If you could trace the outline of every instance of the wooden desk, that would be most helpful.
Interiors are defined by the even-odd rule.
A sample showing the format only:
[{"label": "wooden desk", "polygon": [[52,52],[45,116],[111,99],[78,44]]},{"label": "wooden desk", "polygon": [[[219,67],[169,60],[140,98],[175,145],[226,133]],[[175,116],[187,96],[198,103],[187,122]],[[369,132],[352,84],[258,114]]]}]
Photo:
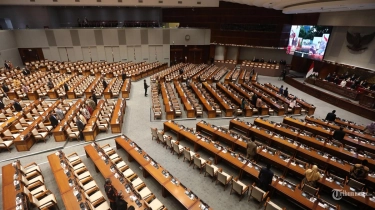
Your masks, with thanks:
[{"label": "wooden desk", "polygon": [[97,120],[104,105],[104,100],[100,100],[97,105],[96,108],[92,114],[90,118],[84,128],[83,133],[85,141],[95,141],[96,136],[99,134],[99,129],[96,123]]},{"label": "wooden desk", "polygon": [[196,113],[194,108],[186,96],[186,94],[182,88],[181,85],[181,83],[175,80],[174,79],[174,83],[173,81],[177,93],[182,102],[187,113],[187,118],[195,118],[195,113]]},{"label": "wooden desk", "polygon": [[[231,91],[221,83],[220,82],[216,84],[217,88],[221,90],[223,92],[229,97],[230,97],[240,108],[242,104],[242,100],[238,97],[233,94],[232,91]],[[251,106],[250,105],[246,105],[248,106],[245,106],[245,114],[243,114],[247,117],[251,117],[253,114],[253,110]]]},{"label": "wooden desk", "polygon": [[202,96],[202,95],[195,84],[196,83],[191,83],[191,87],[195,93],[199,100],[201,105],[203,105],[203,109],[207,111],[208,118],[215,118],[216,116],[216,112],[213,108],[208,102],[205,97]]},{"label": "wooden desk", "polygon": [[122,98],[128,99],[130,97],[131,83],[131,79],[127,78],[124,82],[121,89],[122,94]]},{"label": "wooden desk", "polygon": [[78,109],[82,106],[83,102],[83,99],[79,99],[74,103],[66,113],[64,119],[60,121],[60,122],[56,128],[54,128],[52,132],[54,136],[55,141],[58,142],[62,141],[66,141],[67,137],[67,135],[65,131],[65,127],[69,124],[72,119],[71,115],[72,116],[80,110]]},{"label": "wooden desk", "polygon": [[98,76],[96,76],[94,80],[90,85],[85,91],[85,95],[86,99],[90,97],[91,96],[92,96],[93,89],[96,87],[101,78],[100,75]]},{"label": "wooden desk", "polygon": [[105,100],[106,99],[110,99],[114,97],[113,96],[111,89],[113,85],[117,79],[118,78],[115,78],[111,80],[109,84],[108,84],[106,89],[103,91],[104,95]]},{"label": "wooden desk", "polygon": [[229,117],[233,116],[233,111],[234,111],[232,107],[225,102],[218,94],[208,83],[204,82],[202,84],[208,91],[213,97],[218,104],[220,104],[221,108],[223,108],[225,111],[225,117]]},{"label": "wooden desk", "polygon": [[112,117],[110,122],[111,126],[111,129],[112,133],[121,133],[121,131],[123,123],[123,119],[125,114],[126,108],[126,101],[123,97],[122,99],[118,99],[114,108]]},{"label": "wooden desk", "polygon": [[128,158],[130,158],[137,161],[139,165],[141,165],[143,169],[143,174],[145,178],[150,175],[161,185],[163,197],[167,197],[167,192],[173,196],[187,209],[197,209],[197,203],[200,202],[199,198],[192,200],[185,194],[186,189],[180,184],[176,185],[171,182],[171,177],[165,177],[162,173],[163,170],[165,170],[162,166],[158,164],[159,168],[155,168],[150,162],[152,161],[148,161],[142,156],[147,155],[143,150],[142,153],[135,151],[135,147],[131,146],[132,141],[123,137],[119,137],[115,139],[117,149],[123,148],[128,154]]},{"label": "wooden desk", "polygon": [[342,87],[331,82],[326,81],[319,79],[315,79],[315,81],[314,85],[330,91],[331,92],[341,95],[350,99],[358,101],[360,97],[360,93],[357,91],[347,87]]},{"label": "wooden desk", "polygon": [[70,99],[74,99],[76,98],[75,89],[79,86],[80,86],[83,81],[88,77],[86,76],[83,77],[78,80],[80,81],[78,81],[71,87],[70,88],[66,93],[67,93],[67,98]]},{"label": "wooden desk", "polygon": [[[2,166],[2,209],[5,210],[12,210],[16,209],[16,197],[18,193],[23,193],[24,186],[20,181],[20,189],[18,190],[15,189],[13,176],[15,173],[15,169],[12,165],[12,163],[11,163],[4,166]],[[28,198],[26,201],[28,205]],[[25,198],[27,198],[26,195]]]},{"label": "wooden desk", "polygon": [[167,120],[171,120],[175,118],[175,113],[170,101],[169,102],[169,97],[166,88],[165,83],[161,83],[161,90],[163,101],[163,102],[165,108],[166,118]]},{"label": "wooden desk", "polygon": [[[86,154],[86,156],[92,160],[95,165],[97,172],[100,172],[105,179],[107,178],[111,179],[112,184],[118,192],[122,190],[124,200],[128,203],[128,206],[132,205],[138,210],[142,210],[146,207],[143,200],[140,200],[141,204],[141,206],[139,207],[129,198],[134,194],[130,191],[131,192],[127,193],[124,183],[121,183],[119,179],[117,179],[111,171],[110,167],[113,163],[106,164],[99,156],[97,152],[92,145],[88,145],[84,147]],[[125,182],[127,182],[126,180],[125,178]]]},{"label": "wooden desk", "polygon": [[55,154],[51,154],[47,156],[47,157],[54,176],[56,182],[59,189],[60,195],[64,203],[65,207],[65,209],[69,210],[73,210],[80,209],[80,204],[81,202],[85,202],[85,200],[84,196],[82,196],[82,200],[78,201],[76,197],[73,193],[73,188],[69,186],[69,178],[68,178],[60,164],[60,158]]}]

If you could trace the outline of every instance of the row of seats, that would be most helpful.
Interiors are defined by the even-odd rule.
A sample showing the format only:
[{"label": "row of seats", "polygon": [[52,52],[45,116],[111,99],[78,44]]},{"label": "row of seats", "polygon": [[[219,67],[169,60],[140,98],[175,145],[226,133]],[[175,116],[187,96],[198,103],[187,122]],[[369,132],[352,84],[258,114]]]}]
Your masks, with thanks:
[{"label": "row of seats", "polygon": [[152,75],[150,78],[151,80],[151,82],[156,82],[156,80],[160,80],[164,78],[171,73],[175,72],[176,71],[177,71],[187,65],[183,63],[179,63],[179,64],[174,65],[162,71]]},{"label": "row of seats", "polygon": [[[222,116],[222,112],[220,108],[220,105],[216,103],[214,99],[211,96],[203,87],[202,83],[198,83],[196,86],[197,86],[197,90],[196,94],[201,95],[202,95],[202,97],[206,99],[207,103],[215,110],[216,115]],[[195,85],[195,83],[193,84]]]},{"label": "row of seats", "polygon": [[176,82],[173,84],[180,86],[184,94],[184,95],[188,101],[194,108],[196,112],[196,117],[203,117],[203,110],[199,102],[195,97],[191,90],[188,89],[185,83],[181,84],[180,82]]}]

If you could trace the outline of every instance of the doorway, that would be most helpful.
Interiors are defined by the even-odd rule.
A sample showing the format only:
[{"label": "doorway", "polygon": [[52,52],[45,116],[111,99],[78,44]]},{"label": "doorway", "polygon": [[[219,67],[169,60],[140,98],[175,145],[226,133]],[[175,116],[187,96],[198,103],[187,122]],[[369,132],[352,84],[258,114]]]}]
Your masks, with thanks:
[{"label": "doorway", "polygon": [[42,48],[19,48],[19,52],[23,63],[24,64],[27,62],[38,61],[46,59],[44,57],[44,56]]}]

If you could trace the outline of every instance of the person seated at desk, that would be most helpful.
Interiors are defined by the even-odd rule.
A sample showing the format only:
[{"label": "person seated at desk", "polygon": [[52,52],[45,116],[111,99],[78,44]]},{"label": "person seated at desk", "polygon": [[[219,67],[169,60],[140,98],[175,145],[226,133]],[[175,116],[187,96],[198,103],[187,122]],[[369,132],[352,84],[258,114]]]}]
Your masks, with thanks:
[{"label": "person seated at desk", "polygon": [[347,82],[345,81],[347,80],[342,80],[339,86],[342,87],[346,87]]},{"label": "person seated at desk", "polygon": [[340,83],[338,82],[340,81],[338,76],[335,76],[333,82],[336,84]]},{"label": "person seated at desk", "polygon": [[21,88],[23,93],[27,94],[29,91],[29,87],[23,84],[22,83],[22,87]]},{"label": "person seated at desk", "polygon": [[18,100],[20,99],[15,99],[13,105],[14,109],[18,112],[21,112],[22,111],[22,107]]},{"label": "person seated at desk", "polygon": [[58,120],[60,120],[64,119],[64,114],[62,110],[58,107],[56,107],[55,110],[56,115]]},{"label": "person seated at desk", "polygon": [[259,188],[266,192],[269,190],[269,186],[272,182],[272,177],[273,179],[274,173],[270,170],[271,168],[271,164],[267,164],[266,168],[263,167],[259,173],[258,177],[259,181],[258,186],[259,184]]},{"label": "person seated at desk", "polygon": [[257,95],[253,93],[251,100],[252,104],[255,106],[256,106],[257,100],[258,99]]},{"label": "person seated at desk", "polygon": [[345,135],[345,132],[343,131],[343,127],[340,127],[340,129],[335,131],[334,132],[332,138],[339,141],[342,141]]},{"label": "person seated at desk", "polygon": [[312,187],[316,188],[317,186],[317,182],[320,178],[321,180],[321,174],[320,174],[317,166],[315,165],[313,165],[311,169],[307,169],[305,172],[305,176],[303,180],[302,179],[302,184],[306,184]]},{"label": "person seated at desk", "polygon": [[356,79],[356,75],[354,73],[349,79],[350,81],[354,81]]},{"label": "person seated at desk", "polygon": [[297,103],[296,98],[297,97],[293,98],[289,104],[289,108],[290,107],[293,109],[296,105],[297,107]]},{"label": "person seated at desk", "polygon": [[69,91],[69,87],[65,82],[64,84],[64,88],[65,92]]},{"label": "person seated at desk", "polygon": [[49,121],[50,121],[53,128],[54,128],[59,124],[59,120],[57,119],[57,115],[55,114],[51,114],[49,117]]},{"label": "person seated at desk", "polygon": [[88,111],[85,105],[84,105],[81,110],[82,115],[84,116],[86,120],[89,120],[91,116],[90,112]]},{"label": "person seated at desk", "polygon": [[247,147],[247,151],[246,158],[250,160],[254,160],[254,158],[257,153],[257,145],[255,144],[255,140],[254,136],[251,136],[251,140],[249,142],[248,140]]},{"label": "person seated at desk", "polygon": [[327,114],[325,120],[327,120],[331,122],[334,122],[336,118],[336,114],[334,113],[337,111],[333,110],[332,112]]},{"label": "person seated at desk", "polygon": [[31,73],[27,68],[23,68],[22,71],[22,72],[25,76],[30,74]]},{"label": "person seated at desk", "polygon": [[13,87],[18,88],[21,86],[21,83],[19,79],[15,77],[13,77]]},{"label": "person seated at desk", "polygon": [[367,87],[367,80],[362,80],[358,85],[365,88]]},{"label": "person seated at desk", "polygon": [[374,134],[375,132],[375,122],[373,122],[368,125],[366,127],[364,131],[365,133]]},{"label": "person seated at desk", "polygon": [[89,99],[86,100],[86,104],[91,107],[92,110],[95,110],[96,108],[96,103],[92,100],[92,96],[90,96]]},{"label": "person seated at desk", "polygon": [[7,106],[15,101],[11,100],[6,96],[4,96],[2,102],[3,100],[4,105]]},{"label": "person seated at desk", "polygon": [[279,87],[279,92],[278,92],[281,96],[284,92],[283,85],[281,85],[280,89]]},{"label": "person seated at desk", "polygon": [[264,58],[261,58],[260,63],[264,63]]},{"label": "person seated at desk", "polygon": [[122,74],[122,80],[125,81],[127,76],[125,71],[123,71]]},{"label": "person seated at desk", "polygon": [[325,79],[325,80],[330,81],[331,77],[331,76],[330,72]]},{"label": "person seated at desk", "polygon": [[361,164],[356,164],[351,167],[350,172],[350,177],[358,181],[363,181],[368,176],[369,168],[367,167],[368,163],[368,161],[367,159],[363,159]]},{"label": "person seated at desk", "polygon": [[9,92],[10,89],[9,88],[4,81],[2,84],[2,88],[4,92]]},{"label": "person seated at desk", "polygon": [[289,95],[288,91],[288,87],[286,87],[283,93],[284,97],[286,97],[286,99]]},{"label": "person seated at desk", "polygon": [[54,85],[51,78],[49,78],[49,82],[48,80],[47,85],[49,89],[53,89],[54,87]]},{"label": "person seated at desk", "polygon": [[2,97],[0,99],[0,108],[1,110],[5,108],[5,105],[4,105]]},{"label": "person seated at desk", "polygon": [[375,83],[371,85],[370,85],[369,89],[371,90],[375,90]]},{"label": "person seated at desk", "polygon": [[272,62],[272,60],[270,58],[268,62],[270,65]]},{"label": "person seated at desk", "polygon": [[257,98],[256,103],[256,108],[261,109],[263,104],[263,102],[261,98]]}]

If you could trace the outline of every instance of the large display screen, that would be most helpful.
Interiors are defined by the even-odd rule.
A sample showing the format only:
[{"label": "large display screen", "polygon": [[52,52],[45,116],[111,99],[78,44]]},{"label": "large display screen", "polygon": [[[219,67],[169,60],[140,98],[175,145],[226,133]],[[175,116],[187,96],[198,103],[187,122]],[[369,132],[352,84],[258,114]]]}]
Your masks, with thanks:
[{"label": "large display screen", "polygon": [[322,60],[324,56],[330,35],[332,30],[332,26],[320,26],[298,25],[292,25],[290,33],[289,40],[287,48],[287,54],[308,58],[316,60]]}]

